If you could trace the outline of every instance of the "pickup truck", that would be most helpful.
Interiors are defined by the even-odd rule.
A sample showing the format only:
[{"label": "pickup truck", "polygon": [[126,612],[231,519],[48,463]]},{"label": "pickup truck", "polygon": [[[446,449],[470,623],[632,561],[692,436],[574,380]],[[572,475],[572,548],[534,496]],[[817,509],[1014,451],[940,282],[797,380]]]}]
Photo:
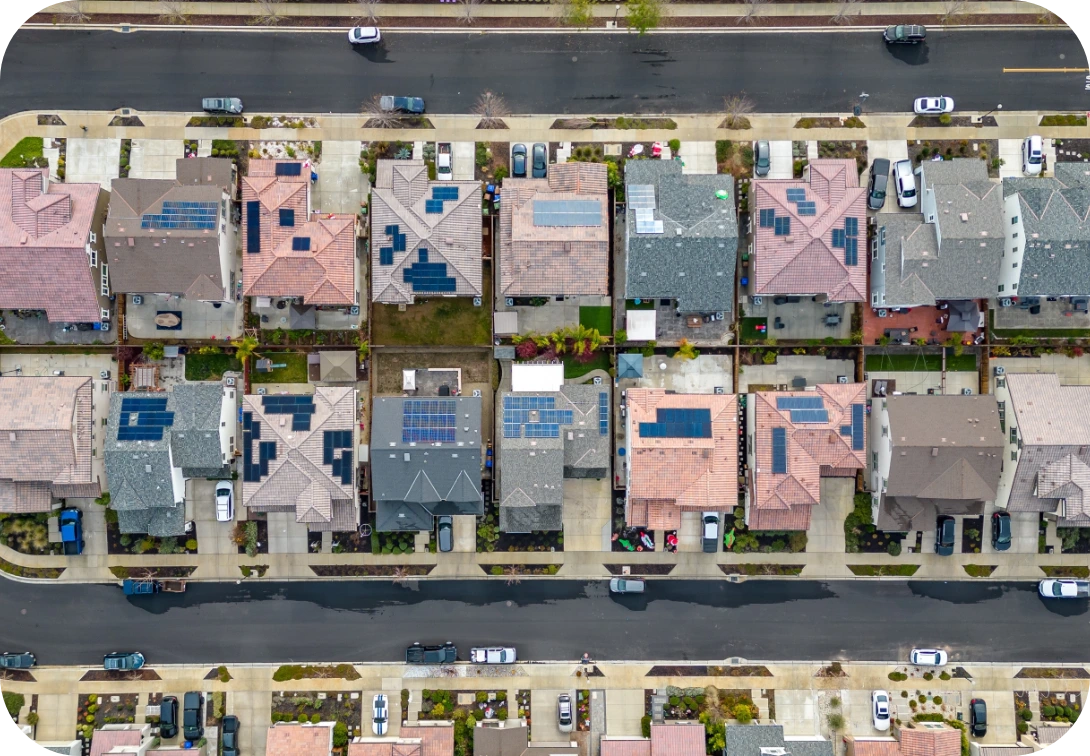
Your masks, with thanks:
[{"label": "pickup truck", "polygon": [[437,143],[436,148],[436,171],[438,180],[449,181],[453,179],[452,166],[452,147],[451,143]]},{"label": "pickup truck", "polygon": [[185,591],[185,580],[162,580],[160,581],[148,579],[125,579],[122,585],[124,594],[128,596],[131,595],[146,595],[161,592],[173,592],[180,593]]},{"label": "pickup truck", "polygon": [[479,664],[512,664],[516,662],[516,649],[509,647],[504,648],[498,647],[492,647],[490,648],[473,648],[471,651],[471,662]]},{"label": "pickup truck", "polygon": [[424,646],[419,643],[414,643],[406,649],[406,664],[451,664],[457,660],[457,650],[454,644],[449,642],[442,645]]},{"label": "pickup truck", "polygon": [[82,524],[82,513],[79,509],[71,508],[61,509],[59,516],[59,528],[61,536],[63,551],[66,556],[76,556],[82,554],[84,547]]},{"label": "pickup truck", "polygon": [[1042,597],[1071,599],[1078,598],[1090,598],[1090,581],[1084,580],[1062,579],[1042,580],[1039,585],[1039,593]]}]

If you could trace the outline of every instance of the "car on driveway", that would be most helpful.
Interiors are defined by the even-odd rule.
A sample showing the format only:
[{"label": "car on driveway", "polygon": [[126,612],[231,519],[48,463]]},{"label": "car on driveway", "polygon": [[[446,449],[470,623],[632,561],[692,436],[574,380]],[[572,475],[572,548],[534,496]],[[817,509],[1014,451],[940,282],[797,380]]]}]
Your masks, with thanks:
[{"label": "car on driveway", "polygon": [[393,113],[416,114],[423,114],[425,111],[425,103],[423,99],[418,97],[409,97],[391,96],[388,95],[380,97],[380,109],[384,112]]},{"label": "car on driveway", "polygon": [[872,210],[881,210],[884,206],[889,179],[890,161],[884,158],[876,158],[871,166],[868,184],[868,207]]},{"label": "car on driveway", "polygon": [[105,670],[116,671],[122,671],[137,670],[144,666],[145,658],[140,652],[113,652],[105,655],[103,665]]},{"label": "car on driveway", "polygon": [[525,144],[518,143],[513,146],[512,153],[512,165],[511,176],[514,178],[525,178],[527,174],[527,149]]},{"label": "car on driveway", "polygon": [[372,720],[372,730],[375,735],[382,736],[386,734],[388,729],[388,700],[386,694],[378,694],[373,697]]},{"label": "car on driveway", "polygon": [[32,653],[28,651],[23,653],[7,652],[0,654],[0,668],[7,669],[28,669],[36,666],[36,656]]},{"label": "car on driveway", "polygon": [[457,649],[451,641],[441,645],[435,645],[425,646],[417,642],[408,647],[406,651],[406,664],[451,664],[457,660]]},{"label": "car on driveway", "polygon": [[239,756],[239,747],[238,743],[239,733],[239,721],[237,717],[233,715],[226,715],[222,721],[222,756]]},{"label": "car on driveway", "polygon": [[1021,146],[1022,172],[1028,175],[1039,175],[1042,170],[1044,161],[1043,144],[1042,136],[1034,135],[1024,139]]},{"label": "car on driveway", "polygon": [[719,514],[716,512],[703,512],[702,517],[702,544],[704,553],[716,553],[718,547],[719,525]]},{"label": "car on driveway", "polygon": [[1010,549],[1011,543],[1011,519],[1008,512],[997,511],[992,514],[991,521],[992,527],[991,540],[992,546],[995,551],[1005,551]]},{"label": "car on driveway", "polygon": [[216,114],[241,115],[245,109],[241,99],[232,97],[221,98],[204,98],[202,101],[202,109],[206,112]]},{"label": "car on driveway", "polygon": [[1090,597],[1090,581],[1086,580],[1062,579],[1050,579],[1039,582],[1039,593],[1042,597],[1067,599],[1084,598]]},{"label": "car on driveway", "polygon": [[381,34],[379,28],[371,26],[369,27],[355,27],[349,30],[348,35],[349,42],[355,45],[376,44],[381,41]]},{"label": "car on driveway", "polygon": [[481,647],[471,649],[470,662],[480,664],[514,664],[516,661],[516,649],[511,647]]},{"label": "car on driveway", "polygon": [[453,549],[453,517],[449,515],[437,517],[437,542],[439,552],[451,552]]},{"label": "car on driveway", "polygon": [[224,522],[229,522],[234,519],[233,498],[233,487],[230,481],[219,481],[216,486],[216,515],[217,521]]},{"label": "car on driveway", "polygon": [[912,649],[910,656],[910,663],[917,666],[944,666],[948,660],[947,652],[936,649]]},{"label": "car on driveway", "polygon": [[764,177],[768,175],[770,168],[770,149],[769,142],[764,140],[755,142],[754,147],[754,175],[758,177]]},{"label": "car on driveway", "polygon": [[911,161],[903,160],[893,164],[893,174],[899,207],[906,208],[916,207],[917,201],[916,183]]},{"label": "car on driveway", "polygon": [[546,178],[547,174],[548,156],[547,144],[542,143],[534,143],[532,151],[532,178]]},{"label": "car on driveway", "polygon": [[160,719],[159,723],[160,731],[160,738],[167,739],[175,737],[178,733],[178,699],[173,696],[166,696],[161,700],[160,707]]},{"label": "car on driveway", "polygon": [[626,578],[614,578],[610,580],[610,591],[613,593],[623,594],[634,593],[645,593],[645,580]]},{"label": "car on driveway", "polygon": [[953,554],[955,546],[955,519],[947,515],[939,515],[937,519],[935,550],[936,555],[948,556]]},{"label": "car on driveway", "polygon": [[987,711],[986,702],[982,699],[973,698],[970,703],[970,732],[972,736],[979,737],[984,737],[987,732]]},{"label": "car on driveway", "polygon": [[571,733],[573,730],[573,710],[571,696],[567,693],[558,695],[558,711],[557,718],[558,728],[561,733]]},{"label": "car on driveway", "polygon": [[916,25],[901,24],[889,26],[883,31],[883,38],[887,43],[900,44],[917,44],[925,40],[926,36],[926,28],[922,25]]},{"label": "car on driveway", "polygon": [[890,728],[890,700],[888,692],[881,690],[872,691],[872,715],[874,728],[881,731],[888,731]]},{"label": "car on driveway", "polygon": [[953,112],[954,108],[954,102],[951,97],[941,96],[935,97],[923,97],[917,98],[914,102],[914,113],[924,115],[933,115]]},{"label": "car on driveway", "polygon": [[199,692],[189,691],[184,694],[183,701],[183,711],[182,722],[183,736],[187,741],[198,741],[204,734],[203,697]]}]

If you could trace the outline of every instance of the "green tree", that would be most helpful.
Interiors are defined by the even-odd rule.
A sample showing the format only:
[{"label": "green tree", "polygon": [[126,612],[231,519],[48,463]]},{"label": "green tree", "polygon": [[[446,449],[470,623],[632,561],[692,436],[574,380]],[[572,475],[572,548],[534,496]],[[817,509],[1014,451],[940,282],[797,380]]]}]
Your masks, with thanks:
[{"label": "green tree", "polygon": [[254,337],[250,336],[246,336],[240,339],[234,340],[230,343],[236,348],[236,358],[240,360],[245,365],[248,360],[254,353],[258,345],[258,340]]},{"label": "green tree", "polygon": [[628,0],[627,9],[627,19],[629,28],[636,29],[640,35],[644,35],[647,31],[659,27],[664,10],[665,0]]},{"label": "green tree", "polygon": [[734,718],[741,724],[749,724],[752,720],[752,710],[746,703],[738,703],[733,710]]},{"label": "green tree", "polygon": [[615,162],[611,161],[606,161],[607,179],[608,186],[615,189],[619,188],[622,184],[619,168]]},{"label": "green tree", "polygon": [[144,356],[151,360],[155,361],[162,360],[165,354],[165,346],[160,342],[149,342],[145,344],[144,343],[142,351]]},{"label": "green tree", "polygon": [[559,0],[560,16],[562,21],[565,25],[577,28],[587,29],[593,22],[594,17],[593,12],[594,0]]},{"label": "green tree", "polygon": [[344,748],[348,743],[348,730],[346,725],[341,722],[336,722],[333,729],[333,745],[337,748]]}]

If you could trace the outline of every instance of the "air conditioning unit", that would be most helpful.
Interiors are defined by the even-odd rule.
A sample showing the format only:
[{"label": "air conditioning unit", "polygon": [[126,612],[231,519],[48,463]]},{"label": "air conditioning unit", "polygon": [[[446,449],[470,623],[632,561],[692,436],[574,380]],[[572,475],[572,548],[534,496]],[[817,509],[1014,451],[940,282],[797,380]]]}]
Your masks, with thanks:
[{"label": "air conditioning unit", "polygon": [[763,296],[752,296],[752,303],[757,306],[763,305]]},{"label": "air conditioning unit", "polygon": [[600,376],[595,376],[593,379],[593,385],[599,386],[602,382],[602,380]]},{"label": "air conditioning unit", "polygon": [[848,381],[848,376],[844,375],[838,375],[837,378],[837,383],[842,384],[846,384],[850,381]]},{"label": "air conditioning unit", "polygon": [[718,395],[722,395],[725,393],[724,388],[725,387],[719,386],[715,386],[713,392],[714,390],[714,394]]},{"label": "air conditioning unit", "polygon": [[105,320],[101,322],[100,330],[104,332],[110,331],[110,321]]},{"label": "air conditioning unit", "polygon": [[961,390],[961,394],[967,396],[972,394],[972,390],[969,388],[964,388]]},{"label": "air conditioning unit", "polygon": [[997,365],[994,369],[994,375],[1000,376],[1005,374],[1005,367],[1001,365]]},{"label": "air conditioning unit", "polygon": [[259,387],[257,390],[257,394],[260,395],[266,395],[267,391],[267,388],[263,387]]},{"label": "air conditioning unit", "polygon": [[143,296],[135,293],[132,297],[132,303],[135,305],[143,305]]},{"label": "air conditioning unit", "polygon": [[877,313],[879,318],[884,318],[888,317],[888,310],[886,309],[879,309]]},{"label": "air conditioning unit", "polygon": [[236,384],[236,378],[234,377],[227,377],[226,380],[226,385],[229,386],[235,386]]},{"label": "air conditioning unit", "polygon": [[480,307],[482,304],[482,298],[480,297],[474,297],[473,300],[473,305],[476,307]]},{"label": "air conditioning unit", "polygon": [[510,297],[506,297],[508,298],[505,298],[505,305],[509,307],[514,306],[514,299]]},{"label": "air conditioning unit", "polygon": [[476,398],[481,398],[482,394],[481,390],[477,389],[479,390],[473,390],[473,392],[472,396]]},{"label": "air conditioning unit", "polygon": [[724,313],[720,311],[716,312],[714,318],[716,321],[720,321],[724,320]]},{"label": "air conditioning unit", "polygon": [[999,300],[999,302],[1001,307],[1008,307],[1012,306],[1012,298],[1003,298]]},{"label": "air conditioning unit", "polygon": [[100,371],[100,379],[109,379],[111,374],[109,370],[104,370]]},{"label": "air conditioning unit", "polygon": [[360,310],[359,306],[354,306],[350,307],[350,315],[354,316],[358,316],[360,314]]}]

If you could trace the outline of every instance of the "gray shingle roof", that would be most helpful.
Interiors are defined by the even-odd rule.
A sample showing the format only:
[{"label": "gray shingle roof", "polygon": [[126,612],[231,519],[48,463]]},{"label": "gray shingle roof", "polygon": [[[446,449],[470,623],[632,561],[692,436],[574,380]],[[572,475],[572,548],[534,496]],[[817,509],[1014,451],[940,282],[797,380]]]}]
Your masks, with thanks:
[{"label": "gray shingle roof", "polygon": [[183,469],[185,477],[197,477],[223,468],[222,455],[219,436],[224,389],[220,383],[194,383],[176,386],[170,394],[173,398],[174,424],[170,433],[171,447],[174,463]]},{"label": "gray shingle roof", "polygon": [[431,529],[433,516],[461,514],[483,514],[483,497],[481,491],[481,397],[462,397],[443,398],[456,403],[454,443],[407,442],[403,440],[404,402],[412,400],[404,397],[376,397],[373,403],[371,449],[372,490],[377,512],[378,531],[406,531]]},{"label": "gray shingle roof", "polygon": [[[676,298],[682,313],[695,312],[731,311],[733,306],[733,289],[738,247],[738,234],[734,200],[734,181],[731,175],[682,175],[682,165],[676,161],[648,160],[629,160],[626,164],[626,186],[655,185],[655,219],[663,222],[664,234],[636,234],[636,210],[629,202],[626,212],[626,298]],[[717,190],[728,191],[729,200],[716,199]]]},{"label": "gray shingle roof", "polygon": [[730,725],[726,726],[724,756],[761,756],[761,748],[780,747],[786,749],[791,756],[834,756],[831,742],[827,740],[785,740],[782,725],[768,725],[752,724],[750,725]]}]

